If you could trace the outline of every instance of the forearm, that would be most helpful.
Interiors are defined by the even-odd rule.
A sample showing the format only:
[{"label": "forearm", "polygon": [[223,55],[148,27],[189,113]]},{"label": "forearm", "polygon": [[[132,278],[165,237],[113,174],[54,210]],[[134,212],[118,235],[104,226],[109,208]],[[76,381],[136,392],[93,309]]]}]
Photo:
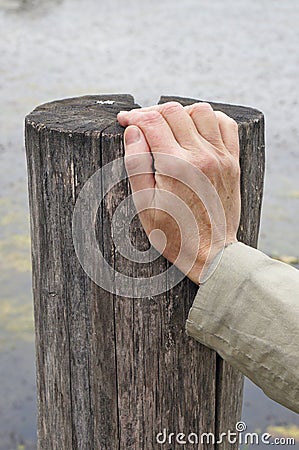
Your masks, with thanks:
[{"label": "forearm", "polygon": [[298,367],[299,353],[299,273],[296,269],[271,259],[262,253],[243,244],[236,242],[225,249],[220,264],[211,278],[201,285],[189,314],[186,325],[187,334],[216,351],[225,359],[263,389],[268,396],[289,408],[299,413],[299,371]]}]

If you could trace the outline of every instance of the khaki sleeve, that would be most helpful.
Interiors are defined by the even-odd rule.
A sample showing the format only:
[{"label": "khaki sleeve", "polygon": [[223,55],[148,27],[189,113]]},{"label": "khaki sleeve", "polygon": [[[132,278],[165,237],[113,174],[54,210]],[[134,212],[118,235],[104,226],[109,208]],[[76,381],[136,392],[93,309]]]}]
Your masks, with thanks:
[{"label": "khaki sleeve", "polygon": [[224,251],[218,267],[210,278],[200,286],[186,323],[186,332],[195,339],[216,351],[223,358],[258,385],[269,397],[299,414],[299,270],[272,259],[261,252],[238,242],[228,246]]}]

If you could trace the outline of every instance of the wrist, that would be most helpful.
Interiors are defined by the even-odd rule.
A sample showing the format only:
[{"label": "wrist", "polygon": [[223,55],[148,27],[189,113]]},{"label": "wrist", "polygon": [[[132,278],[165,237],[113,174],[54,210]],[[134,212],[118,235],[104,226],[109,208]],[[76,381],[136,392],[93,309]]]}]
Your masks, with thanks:
[{"label": "wrist", "polygon": [[226,241],[225,245],[222,243],[215,243],[212,248],[209,248],[205,250],[201,249],[199,255],[190,271],[186,274],[191,281],[198,285],[202,284],[204,282],[213,275],[221,259],[224,249],[230,245],[238,242],[237,238],[234,237]]}]

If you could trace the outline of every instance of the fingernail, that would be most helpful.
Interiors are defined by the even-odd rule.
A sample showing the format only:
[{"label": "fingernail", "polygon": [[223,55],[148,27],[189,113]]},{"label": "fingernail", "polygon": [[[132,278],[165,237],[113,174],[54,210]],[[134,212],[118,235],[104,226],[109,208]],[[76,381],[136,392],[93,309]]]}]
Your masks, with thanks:
[{"label": "fingernail", "polygon": [[135,126],[134,126],[127,128],[127,129],[125,133],[125,144],[128,145],[134,144],[140,141],[141,139],[141,134],[139,128]]}]

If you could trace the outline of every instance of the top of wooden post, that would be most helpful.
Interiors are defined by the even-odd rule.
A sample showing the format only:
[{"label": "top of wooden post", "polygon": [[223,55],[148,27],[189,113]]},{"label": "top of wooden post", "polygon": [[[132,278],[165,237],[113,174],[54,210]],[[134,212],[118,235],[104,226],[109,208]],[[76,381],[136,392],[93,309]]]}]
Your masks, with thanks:
[{"label": "top of wooden post", "polygon": [[30,123],[32,126],[43,127],[63,132],[78,133],[90,133],[100,131],[116,123],[116,115],[121,110],[129,110],[140,106],[134,103],[134,98],[130,95],[115,94],[111,95],[106,95],[89,95],[80,97],[68,98],[43,104],[39,106],[26,116],[26,123]]},{"label": "top of wooden post", "polygon": [[[126,94],[106,94],[104,95],[88,95],[80,97],[68,98],[43,104],[39,106],[26,116],[26,122],[35,127],[42,128],[42,127],[63,132],[78,133],[89,133],[101,131],[112,125],[118,125],[116,118],[117,113],[121,110],[128,110],[141,107],[136,104],[132,95]],[[256,109],[237,105],[231,105],[213,102],[209,102],[214,110],[219,110],[227,114],[241,124],[260,121],[263,117],[262,113]],[[181,103],[185,106],[201,100],[178,97],[160,96],[159,104],[171,101],[177,101]],[[120,132],[123,127],[119,127]]]}]

